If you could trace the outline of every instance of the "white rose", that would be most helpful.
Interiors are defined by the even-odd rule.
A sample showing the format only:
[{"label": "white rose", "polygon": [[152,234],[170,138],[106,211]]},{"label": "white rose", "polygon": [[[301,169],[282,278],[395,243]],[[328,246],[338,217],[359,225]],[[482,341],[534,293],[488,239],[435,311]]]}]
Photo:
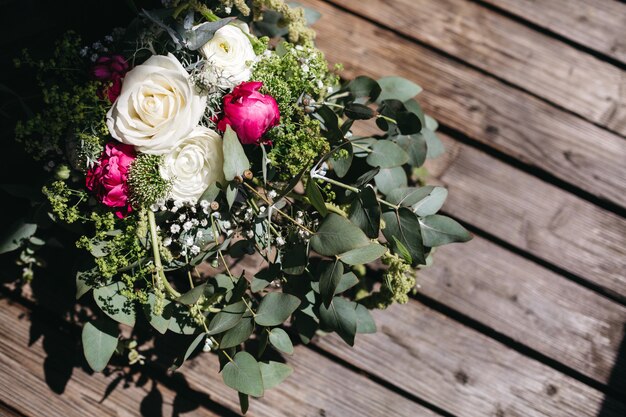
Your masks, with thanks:
[{"label": "white rose", "polygon": [[211,184],[224,181],[223,165],[224,161],[222,146],[222,140],[219,134],[206,127],[198,126],[187,136],[178,141],[170,152],[164,155],[163,163],[160,169],[160,173],[164,178],[172,181],[172,187],[169,197],[176,201],[188,201],[195,203],[207,188]]},{"label": "white rose", "polygon": [[238,25],[227,25],[217,30],[213,38],[200,48],[200,53],[209,61],[213,64],[215,73],[220,79],[215,81],[228,87],[232,87],[250,79],[251,77],[251,65],[257,58],[249,38],[249,27],[245,24]]},{"label": "white rose", "polygon": [[166,56],[155,55],[142,64],[137,66],[125,75],[120,95],[107,114],[107,125],[111,136],[123,143],[136,146],[139,151],[150,154],[162,154],[171,150],[175,142],[189,133],[200,121],[204,113],[206,105],[206,97],[199,95],[189,81],[189,74],[171,53]]}]

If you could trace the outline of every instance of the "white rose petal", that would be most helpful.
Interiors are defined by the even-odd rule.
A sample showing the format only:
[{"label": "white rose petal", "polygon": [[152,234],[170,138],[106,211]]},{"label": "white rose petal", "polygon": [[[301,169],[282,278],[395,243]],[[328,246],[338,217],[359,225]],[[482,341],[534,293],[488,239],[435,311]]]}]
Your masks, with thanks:
[{"label": "white rose petal", "polygon": [[196,92],[195,88],[189,81],[189,75],[172,53],[166,56],[154,55],[143,64],[137,66],[127,73],[124,79],[120,95],[107,114],[107,124],[110,134],[120,142],[136,146],[139,151],[150,154],[163,154],[169,151],[180,138],[186,136],[200,121],[204,113],[207,99]]},{"label": "white rose petal", "polygon": [[256,60],[256,55],[249,38],[249,27],[245,24],[236,25],[232,24],[220,28],[215,34],[213,38],[200,48],[200,52],[206,59],[212,63],[215,68],[215,72],[220,76],[220,80],[215,81],[221,84],[225,84],[225,87],[232,87],[250,79],[251,75],[250,65]]},{"label": "white rose petal", "polygon": [[171,151],[164,156],[163,163],[160,169],[160,173],[164,178],[172,181],[172,186],[169,197],[177,203],[182,201],[196,203],[198,199],[211,184],[224,181],[223,166],[224,160],[222,148],[222,140],[219,134],[209,128],[198,126],[176,143]]}]

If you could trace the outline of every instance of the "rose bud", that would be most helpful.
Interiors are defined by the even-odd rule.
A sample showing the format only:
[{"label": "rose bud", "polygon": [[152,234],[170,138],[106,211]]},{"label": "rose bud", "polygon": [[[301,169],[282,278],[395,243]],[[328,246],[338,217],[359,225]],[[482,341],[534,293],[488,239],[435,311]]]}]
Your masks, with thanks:
[{"label": "rose bud", "polygon": [[278,106],[274,98],[268,95],[265,95],[257,91],[263,86],[263,82],[244,82],[235,87],[233,91],[224,97],[224,102],[223,115],[221,119],[218,123],[218,129],[222,132],[226,130],[226,126],[230,125],[237,134],[239,139],[242,144],[257,144],[262,142],[263,135],[271,128],[279,124],[280,118],[280,114]]},{"label": "rose bud", "polygon": [[112,104],[120,94],[122,85],[122,81],[129,68],[129,66],[125,58],[120,55],[113,55],[111,56],[102,56],[98,58],[92,70],[92,74],[95,79],[107,83],[107,85],[98,91],[98,95],[102,98],[106,97]]}]

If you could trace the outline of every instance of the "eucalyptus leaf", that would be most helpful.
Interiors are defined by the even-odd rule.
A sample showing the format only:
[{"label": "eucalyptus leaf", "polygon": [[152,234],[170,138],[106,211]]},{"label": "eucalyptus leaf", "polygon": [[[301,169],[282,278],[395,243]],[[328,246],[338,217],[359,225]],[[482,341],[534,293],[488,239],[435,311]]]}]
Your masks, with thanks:
[{"label": "eucalyptus leaf", "polygon": [[171,303],[168,299],[163,300],[163,310],[162,314],[158,315],[155,313],[156,297],[154,293],[149,293],[147,303],[143,305],[143,310],[146,317],[152,326],[161,334],[165,334],[169,327],[170,321],[172,317],[172,310]]},{"label": "eucalyptus leaf", "polygon": [[333,262],[329,261],[324,261],[320,262],[319,272],[320,274],[319,289],[323,304],[328,307],[332,300],[335,294],[335,291],[344,273],[343,263],[337,260]]},{"label": "eucalyptus leaf", "polygon": [[245,415],[247,412],[249,408],[249,396],[240,392],[238,392],[238,396],[240,404],[240,409],[242,414]]},{"label": "eucalyptus leaf", "polygon": [[424,244],[429,247],[434,247],[456,242],[464,242],[469,241],[472,237],[468,231],[456,221],[448,217],[440,215],[432,215],[422,218],[420,221]]},{"label": "eucalyptus leaf", "polygon": [[273,328],[269,333],[269,341],[274,348],[281,352],[289,355],[293,354],[294,350],[293,345],[289,336],[286,331],[280,328]]},{"label": "eucalyptus leaf", "polygon": [[358,98],[362,98],[367,97],[369,100],[374,101],[378,98],[382,90],[380,86],[377,81],[369,77],[365,76],[357,76],[355,79],[351,80],[347,87],[347,88],[354,97]]},{"label": "eucalyptus leaf", "polygon": [[305,192],[312,206],[319,212],[322,217],[325,217],[328,213],[328,209],[326,208],[325,201],[317,184],[313,178],[310,178],[307,182]]},{"label": "eucalyptus leaf", "polygon": [[170,303],[171,318],[168,325],[168,330],[178,334],[191,335],[197,332],[197,327],[198,325],[190,314],[187,306],[175,303]]},{"label": "eucalyptus leaf", "polygon": [[430,159],[435,158],[445,153],[445,146],[434,131],[429,129],[423,129],[421,133],[425,139],[427,144],[427,158]]},{"label": "eucalyptus leaf", "polygon": [[379,236],[381,209],[375,191],[371,186],[365,186],[358,194],[350,207],[349,215],[349,219],[361,229],[368,237],[374,239]]},{"label": "eucalyptus leaf", "polygon": [[222,371],[223,380],[226,385],[241,393],[257,397],[261,397],[264,392],[264,385],[259,364],[252,355],[244,351],[240,351],[234,357],[232,362],[228,362],[224,367]]},{"label": "eucalyptus leaf", "polygon": [[332,157],[328,159],[336,175],[340,178],[342,178],[346,175],[350,168],[353,160],[353,149],[352,144],[349,144],[343,147],[347,152],[348,154],[345,158],[336,157],[338,158]]},{"label": "eucalyptus leaf", "polygon": [[196,350],[200,344],[206,337],[206,333],[200,333],[195,337],[191,343],[187,348],[182,356],[175,359],[174,363],[170,369],[172,371],[177,369],[181,367],[184,363]]},{"label": "eucalyptus leaf", "polygon": [[376,333],[376,325],[374,320],[370,312],[366,307],[361,304],[357,304],[356,310],[357,320],[357,333],[365,334],[372,333]]},{"label": "eucalyptus leaf", "polygon": [[116,323],[108,319],[104,318],[96,321],[86,323],[83,328],[82,333],[82,344],[85,357],[90,367],[96,372],[101,372],[106,367],[114,352],[118,343],[119,329]]},{"label": "eucalyptus leaf", "polygon": [[37,230],[37,225],[32,223],[28,223],[23,218],[14,223],[8,229],[6,233],[3,233],[3,237],[0,241],[0,254],[6,253],[20,248],[22,241],[31,237]]},{"label": "eucalyptus leaf", "polygon": [[299,275],[304,272],[308,263],[308,249],[305,243],[300,242],[295,244],[290,245],[282,251],[281,257],[283,272],[290,275]]},{"label": "eucalyptus leaf", "polygon": [[293,295],[279,292],[273,292],[268,294],[262,299],[255,317],[256,323],[262,326],[276,326],[281,324],[286,321],[293,312],[297,309],[301,302],[299,298]]},{"label": "eucalyptus leaf", "polygon": [[357,329],[356,303],[348,300],[342,297],[335,297],[327,308],[322,304],[319,309],[320,319],[320,324],[325,328],[334,331],[347,343],[352,347],[354,344],[354,340]]},{"label": "eucalyptus leaf", "polygon": [[290,366],[279,362],[271,361],[269,363],[265,363],[261,362],[260,366],[264,388],[265,390],[273,388],[277,386],[292,374],[293,370]]},{"label": "eucalyptus leaf", "polygon": [[218,312],[210,321],[208,327],[208,335],[215,335],[231,329],[237,325],[242,318],[246,308],[244,301],[239,301],[225,307],[222,311]]},{"label": "eucalyptus leaf", "polygon": [[250,317],[243,317],[236,325],[236,326],[225,332],[220,342],[220,348],[224,349],[225,348],[234,347],[239,345],[249,339],[254,331],[254,320]]},{"label": "eucalyptus leaf", "polygon": [[187,292],[176,299],[177,302],[187,305],[192,305],[196,303],[204,293],[204,291],[207,285],[208,284],[204,283],[193,288]]},{"label": "eucalyptus leaf", "polygon": [[367,158],[366,161],[370,166],[384,168],[389,168],[398,167],[408,162],[409,156],[406,151],[393,141],[387,140],[378,140],[371,148],[372,151]]},{"label": "eucalyptus leaf", "polygon": [[386,226],[383,230],[383,234],[396,253],[400,253],[396,245],[396,241],[401,242],[411,256],[413,266],[425,263],[425,251],[420,230],[420,223],[416,215],[409,208],[401,207],[398,211],[393,210],[383,213],[382,217]]},{"label": "eucalyptus leaf", "polygon": [[408,182],[406,174],[402,167],[393,167],[395,168],[381,169],[380,172],[376,175],[375,180],[376,186],[380,192],[386,195],[394,189],[400,187],[406,187]]},{"label": "eucalyptus leaf", "polygon": [[384,100],[395,99],[404,102],[411,99],[417,95],[422,91],[421,87],[411,81],[401,77],[393,76],[385,77],[378,80],[378,84],[381,86],[382,91],[377,100],[378,104]]},{"label": "eucalyptus leaf", "polygon": [[355,249],[349,251],[339,255],[339,258],[345,263],[349,265],[355,265],[366,264],[374,261],[382,256],[387,250],[387,248],[380,244],[375,242],[371,242],[370,244],[364,247]]},{"label": "eucalyptus leaf", "polygon": [[412,204],[412,209],[418,216],[423,217],[435,214],[440,210],[446,200],[448,193],[447,189],[443,187],[433,187],[427,196],[420,200]]},{"label": "eucalyptus leaf", "polygon": [[315,234],[310,240],[311,248],[320,255],[329,256],[337,255],[348,251],[354,249],[365,246],[369,243],[369,240],[360,228],[347,219],[334,213],[330,213],[324,220]]},{"label": "eucalyptus leaf", "polygon": [[358,103],[350,103],[345,106],[344,112],[345,116],[353,120],[368,120],[372,118],[376,115],[376,112],[368,106]]},{"label": "eucalyptus leaf", "polygon": [[189,49],[193,51],[197,50],[213,38],[216,31],[222,28],[235,19],[234,17],[228,17],[217,21],[205,22],[189,30],[185,30],[183,33],[182,38],[184,45]]},{"label": "eucalyptus leaf", "polygon": [[250,163],[240,142],[236,134],[230,126],[227,126],[223,139],[223,149],[224,159],[223,172],[227,181],[232,181],[235,177],[243,175],[244,171],[250,169]]},{"label": "eucalyptus leaf", "polygon": [[342,276],[340,281],[335,290],[335,296],[353,287],[359,283],[359,280],[353,272],[347,272]]},{"label": "eucalyptus leaf", "polygon": [[101,310],[111,318],[116,321],[127,325],[133,327],[136,319],[135,306],[122,292],[127,290],[126,285],[122,282],[115,282],[106,286],[93,289],[93,296],[94,300]]}]

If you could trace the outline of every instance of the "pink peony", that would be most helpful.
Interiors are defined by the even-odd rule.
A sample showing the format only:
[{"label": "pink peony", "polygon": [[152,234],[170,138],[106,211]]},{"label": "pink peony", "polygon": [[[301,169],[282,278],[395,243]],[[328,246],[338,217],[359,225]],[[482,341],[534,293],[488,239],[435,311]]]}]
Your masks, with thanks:
[{"label": "pink peony", "polygon": [[278,106],[274,98],[270,96],[259,93],[258,90],[263,86],[263,82],[244,82],[235,87],[232,92],[224,97],[224,102],[223,115],[221,119],[218,123],[218,129],[223,132],[229,124],[237,134],[239,139],[242,144],[256,144],[260,143],[263,136],[269,129],[277,125],[280,119],[280,114]]},{"label": "pink peony", "polygon": [[124,57],[120,55],[113,55],[111,56],[102,56],[98,58],[92,70],[92,74],[95,79],[108,83],[107,85],[97,92],[101,98],[107,97],[112,104],[120,94],[121,90],[123,77],[129,69],[129,65]]},{"label": "pink peony", "polygon": [[95,194],[97,199],[106,206],[120,209],[115,213],[118,217],[122,218],[131,211],[127,181],[129,168],[131,164],[136,158],[136,154],[133,146],[117,143],[107,143],[104,151],[99,159],[97,164],[87,172],[86,181],[86,187]]}]

